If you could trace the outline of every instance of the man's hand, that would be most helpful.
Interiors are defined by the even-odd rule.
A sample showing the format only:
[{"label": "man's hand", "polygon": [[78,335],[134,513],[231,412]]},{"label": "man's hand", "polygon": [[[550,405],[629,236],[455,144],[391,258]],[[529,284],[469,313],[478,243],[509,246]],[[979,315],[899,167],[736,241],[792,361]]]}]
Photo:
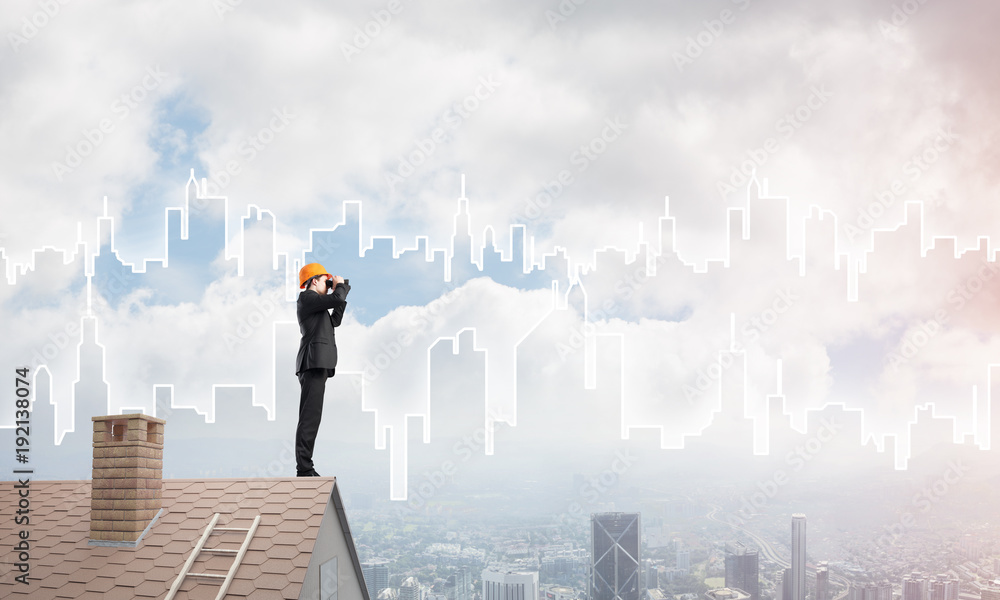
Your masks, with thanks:
[{"label": "man's hand", "polygon": [[337,284],[344,283],[344,278],[340,276],[333,276],[332,280],[334,284],[335,287]]}]

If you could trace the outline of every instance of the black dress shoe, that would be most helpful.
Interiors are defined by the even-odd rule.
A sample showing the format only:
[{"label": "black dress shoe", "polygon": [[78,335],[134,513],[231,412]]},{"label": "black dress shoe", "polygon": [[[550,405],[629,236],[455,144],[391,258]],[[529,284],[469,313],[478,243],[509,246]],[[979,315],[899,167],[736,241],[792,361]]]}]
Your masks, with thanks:
[{"label": "black dress shoe", "polygon": [[312,470],[304,472],[297,472],[297,477],[319,477],[322,475],[319,475],[313,468]]}]

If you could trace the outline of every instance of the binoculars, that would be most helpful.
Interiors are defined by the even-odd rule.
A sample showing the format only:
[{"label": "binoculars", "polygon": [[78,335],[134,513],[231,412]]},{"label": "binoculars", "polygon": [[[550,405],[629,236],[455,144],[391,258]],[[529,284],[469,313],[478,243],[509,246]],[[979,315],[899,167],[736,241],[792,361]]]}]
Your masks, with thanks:
[{"label": "binoculars", "polygon": [[[331,278],[326,280],[326,285],[327,291],[329,291],[334,287],[334,283]],[[345,285],[349,285],[349,279],[345,278],[344,281]]]}]

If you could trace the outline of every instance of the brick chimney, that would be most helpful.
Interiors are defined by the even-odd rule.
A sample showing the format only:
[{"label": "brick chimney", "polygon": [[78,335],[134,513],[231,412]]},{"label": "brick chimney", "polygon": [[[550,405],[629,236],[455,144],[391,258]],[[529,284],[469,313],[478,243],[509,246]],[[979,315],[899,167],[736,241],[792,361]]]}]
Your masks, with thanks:
[{"label": "brick chimney", "polygon": [[162,463],[164,420],[141,414],[128,414],[92,417],[94,431],[90,539],[94,545],[136,545],[143,532],[162,508]]}]

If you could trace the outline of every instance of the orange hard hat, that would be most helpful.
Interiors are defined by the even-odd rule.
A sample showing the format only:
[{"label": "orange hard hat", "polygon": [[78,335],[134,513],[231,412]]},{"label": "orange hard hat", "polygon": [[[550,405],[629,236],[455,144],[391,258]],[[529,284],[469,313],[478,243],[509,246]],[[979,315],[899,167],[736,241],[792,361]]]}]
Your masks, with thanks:
[{"label": "orange hard hat", "polygon": [[332,277],[320,263],[310,263],[305,265],[300,269],[299,273],[300,289],[304,288],[307,281],[313,277],[320,275],[326,275]]}]

